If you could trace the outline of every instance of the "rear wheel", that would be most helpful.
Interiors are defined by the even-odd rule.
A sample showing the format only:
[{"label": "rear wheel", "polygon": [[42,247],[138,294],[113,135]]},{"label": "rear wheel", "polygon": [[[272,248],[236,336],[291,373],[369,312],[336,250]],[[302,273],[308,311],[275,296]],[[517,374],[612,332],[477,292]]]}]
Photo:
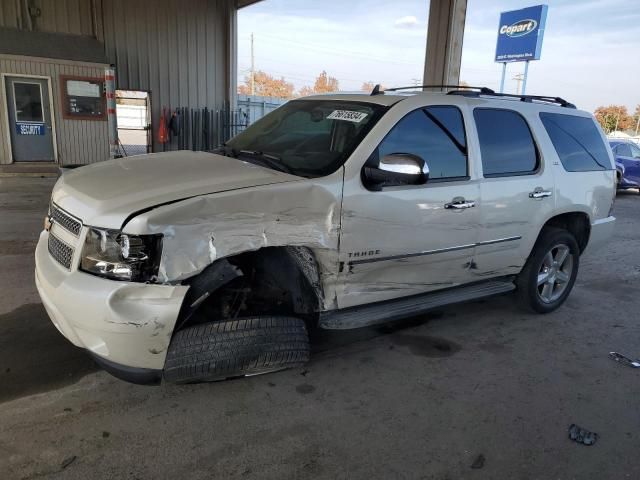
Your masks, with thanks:
[{"label": "rear wheel", "polygon": [[307,362],[310,354],[308,335],[304,321],[295,317],[281,316],[259,316],[255,317],[205,323],[186,328],[175,333],[168,350],[164,371],[164,380],[175,383],[186,383],[222,380],[234,377],[261,374],[300,366]]},{"label": "rear wheel", "polygon": [[565,301],[572,289],[578,272],[580,251],[574,236],[566,230],[551,228],[545,228],[537,242],[524,268],[518,277],[516,282],[521,303],[526,307],[540,313],[548,313],[555,310]]}]

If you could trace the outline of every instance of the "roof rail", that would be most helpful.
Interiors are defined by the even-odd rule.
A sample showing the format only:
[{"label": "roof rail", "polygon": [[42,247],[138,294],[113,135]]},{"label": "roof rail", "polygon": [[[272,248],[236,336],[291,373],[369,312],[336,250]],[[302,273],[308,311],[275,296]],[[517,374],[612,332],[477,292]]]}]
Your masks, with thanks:
[{"label": "roof rail", "polygon": [[373,96],[386,93],[384,92],[392,92],[404,90],[429,89],[433,89],[437,88],[442,89],[457,89],[454,91],[463,91],[467,90],[471,91],[475,90],[479,93],[488,94],[495,94],[493,90],[486,87],[477,87],[462,85],[417,85],[401,87],[388,88],[383,90],[379,84],[374,86],[374,87],[370,95]]},{"label": "roof rail", "polygon": [[529,95],[510,94],[502,93],[496,93],[492,91],[491,93],[483,92],[478,92],[458,90],[448,92],[449,95],[478,96],[483,95],[495,97],[515,98],[523,102],[531,103],[535,102],[556,104],[562,107],[576,109],[575,105],[560,97]]}]

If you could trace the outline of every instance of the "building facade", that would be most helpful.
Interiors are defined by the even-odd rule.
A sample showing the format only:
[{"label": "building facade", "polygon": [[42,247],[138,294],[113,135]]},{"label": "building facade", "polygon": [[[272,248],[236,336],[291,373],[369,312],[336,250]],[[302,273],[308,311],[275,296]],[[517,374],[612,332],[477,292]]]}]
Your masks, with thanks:
[{"label": "building facade", "polygon": [[165,118],[177,109],[206,109],[213,112],[233,105],[235,100],[236,56],[236,16],[237,8],[254,2],[229,0],[30,0],[0,0],[0,165],[22,162],[61,165],[86,164],[106,159],[109,155],[108,128],[104,74],[109,64],[115,67],[117,90],[145,92],[148,100],[152,150],[178,148],[173,137],[163,146],[158,141],[158,129],[162,112],[166,113]]}]

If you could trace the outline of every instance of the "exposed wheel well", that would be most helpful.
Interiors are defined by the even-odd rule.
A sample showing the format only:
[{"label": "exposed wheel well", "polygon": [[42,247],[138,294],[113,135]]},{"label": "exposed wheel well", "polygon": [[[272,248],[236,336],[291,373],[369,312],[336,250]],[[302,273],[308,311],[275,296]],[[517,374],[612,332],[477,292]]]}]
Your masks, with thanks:
[{"label": "exposed wheel well", "polygon": [[268,247],[255,251],[247,252],[218,260],[198,275],[183,282],[192,286],[185,299],[176,326],[177,331],[186,326],[216,320],[224,320],[254,315],[294,315],[309,321],[308,326],[313,328],[322,303],[323,295],[318,265],[312,251],[304,247]]},{"label": "exposed wheel well", "polygon": [[580,249],[580,253],[582,253],[586,247],[589,241],[591,225],[588,215],[581,212],[572,212],[563,214],[553,217],[546,222],[543,228],[546,227],[552,227],[561,228],[572,233],[576,240]]}]

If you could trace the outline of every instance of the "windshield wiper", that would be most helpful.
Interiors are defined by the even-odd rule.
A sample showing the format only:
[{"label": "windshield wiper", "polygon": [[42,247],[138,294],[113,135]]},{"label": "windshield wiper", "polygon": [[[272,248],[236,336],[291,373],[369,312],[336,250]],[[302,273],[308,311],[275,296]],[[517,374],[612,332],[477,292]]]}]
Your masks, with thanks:
[{"label": "windshield wiper", "polygon": [[261,163],[265,166],[287,173],[292,174],[292,170],[288,165],[284,164],[280,158],[274,155],[267,154],[260,151],[247,150],[233,151],[237,159],[241,155],[249,156]]}]

